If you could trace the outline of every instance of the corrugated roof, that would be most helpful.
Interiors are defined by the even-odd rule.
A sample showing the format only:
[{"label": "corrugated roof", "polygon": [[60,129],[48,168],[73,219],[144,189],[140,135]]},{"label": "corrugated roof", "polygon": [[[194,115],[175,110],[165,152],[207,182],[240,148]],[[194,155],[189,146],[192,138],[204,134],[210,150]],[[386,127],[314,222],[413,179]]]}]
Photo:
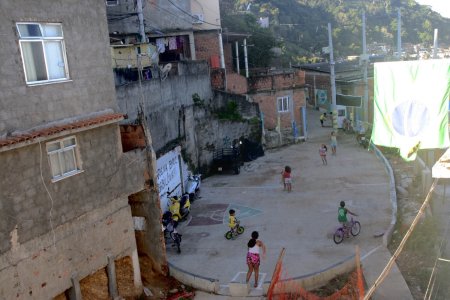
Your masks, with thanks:
[{"label": "corrugated roof", "polygon": [[0,148],[16,144],[23,142],[30,141],[40,137],[48,137],[68,130],[72,130],[91,126],[101,124],[107,122],[116,120],[118,121],[124,118],[124,114],[115,113],[111,114],[107,114],[73,122],[67,124],[54,126],[38,130],[16,135],[14,136],[10,136],[5,139],[0,139]]}]

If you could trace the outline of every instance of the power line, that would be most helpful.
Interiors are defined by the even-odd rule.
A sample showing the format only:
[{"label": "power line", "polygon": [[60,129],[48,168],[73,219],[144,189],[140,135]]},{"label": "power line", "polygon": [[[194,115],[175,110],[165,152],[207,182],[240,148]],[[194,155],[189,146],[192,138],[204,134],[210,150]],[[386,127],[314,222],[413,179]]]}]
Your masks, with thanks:
[{"label": "power line", "polygon": [[[191,17],[191,18],[195,18],[195,16],[194,16],[190,13],[181,8],[175,4],[170,0],[168,0],[169,2],[170,3],[175,7],[181,11],[185,14]],[[215,26],[220,27],[222,26],[220,24],[216,24],[210,23],[206,21],[203,21],[203,23],[204,23]]]},{"label": "power line", "polygon": [[363,300],[369,300],[373,294],[378,287],[384,280],[389,273],[395,261],[403,249],[403,247],[415,228],[423,213],[428,204],[432,194],[438,182],[438,179],[435,179],[432,184],[424,201],[408,230],[399,245],[397,249],[389,260],[382,272],[368,291]]}]

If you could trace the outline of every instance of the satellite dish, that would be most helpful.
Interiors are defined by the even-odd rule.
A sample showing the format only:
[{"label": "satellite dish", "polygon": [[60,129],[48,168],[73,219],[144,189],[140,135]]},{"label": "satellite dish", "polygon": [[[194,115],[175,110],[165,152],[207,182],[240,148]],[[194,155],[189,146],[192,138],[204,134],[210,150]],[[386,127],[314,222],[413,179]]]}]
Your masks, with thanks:
[{"label": "satellite dish", "polygon": [[165,67],[160,67],[160,76],[161,80],[163,80],[167,78],[168,74],[170,71],[172,67],[172,65],[173,64],[169,63],[164,66]]}]

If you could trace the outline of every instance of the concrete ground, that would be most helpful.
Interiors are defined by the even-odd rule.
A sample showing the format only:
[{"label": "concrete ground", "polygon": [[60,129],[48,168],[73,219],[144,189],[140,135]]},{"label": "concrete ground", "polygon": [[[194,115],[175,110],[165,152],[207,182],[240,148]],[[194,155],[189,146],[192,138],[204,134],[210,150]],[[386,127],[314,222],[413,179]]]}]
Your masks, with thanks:
[{"label": "concrete ground", "polygon": [[[333,156],[329,145],[330,127],[320,127],[318,111],[308,110],[308,138],[306,142],[279,149],[266,151],[266,155],[244,165],[239,175],[227,174],[217,175],[207,178],[202,182],[200,198],[192,204],[191,219],[178,228],[183,235],[182,253],[178,255],[170,246],[167,251],[170,262],[179,268],[192,273],[219,280],[222,292],[226,295],[228,283],[236,278],[242,279],[247,270],[245,259],[251,231],[257,230],[267,247],[267,258],[261,262],[259,286],[251,293],[255,295],[262,294],[261,282],[270,281],[280,250],[285,246],[286,252],[283,262],[285,277],[296,277],[322,270],[354,253],[356,244],[360,247],[366,279],[369,285],[375,280],[389,259],[390,254],[382,244],[382,238],[373,236],[387,229],[390,225],[391,207],[389,196],[389,181],[383,165],[374,155],[358,145],[354,135],[338,132],[337,156]],[[338,245],[333,242],[332,235],[337,226],[337,209],[341,200],[345,201],[349,209],[357,214],[362,226],[361,234]],[[394,295],[397,299],[412,299],[411,294],[395,265],[393,271],[377,292],[381,300]],[[226,240],[223,235],[227,230],[228,211],[233,207],[246,231],[234,240]],[[293,187],[292,192],[283,191],[280,173],[286,164],[292,167]],[[327,165],[323,165],[318,152],[321,142],[328,145]]]}]

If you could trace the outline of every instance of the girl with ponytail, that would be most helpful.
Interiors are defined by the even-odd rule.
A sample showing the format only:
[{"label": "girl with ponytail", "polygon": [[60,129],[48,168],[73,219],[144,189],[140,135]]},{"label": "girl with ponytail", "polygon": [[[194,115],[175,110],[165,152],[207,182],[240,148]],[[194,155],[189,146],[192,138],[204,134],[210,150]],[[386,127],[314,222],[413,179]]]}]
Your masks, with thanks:
[{"label": "girl with ponytail", "polygon": [[258,240],[259,235],[257,231],[253,231],[251,237],[252,237],[247,244],[248,248],[247,256],[246,261],[247,259],[248,270],[246,278],[246,282],[248,283],[254,270],[255,273],[255,280],[254,287],[256,288],[258,285],[259,270],[260,262],[260,249],[262,249],[262,255],[264,259],[266,252],[266,247],[262,241]]}]

